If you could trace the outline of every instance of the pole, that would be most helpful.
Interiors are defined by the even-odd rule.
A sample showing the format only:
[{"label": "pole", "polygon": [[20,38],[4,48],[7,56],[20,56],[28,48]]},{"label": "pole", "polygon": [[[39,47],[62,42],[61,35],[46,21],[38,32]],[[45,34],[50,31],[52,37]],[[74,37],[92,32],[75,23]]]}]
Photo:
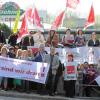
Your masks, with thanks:
[{"label": "pole", "polygon": [[63,26],[64,22],[65,16],[67,13],[67,2],[69,1],[66,0],[66,6],[64,16],[63,14],[62,25],[60,26]]},{"label": "pole", "polygon": [[13,29],[11,28],[12,26],[11,17],[10,19],[9,17],[10,25],[10,29]]}]

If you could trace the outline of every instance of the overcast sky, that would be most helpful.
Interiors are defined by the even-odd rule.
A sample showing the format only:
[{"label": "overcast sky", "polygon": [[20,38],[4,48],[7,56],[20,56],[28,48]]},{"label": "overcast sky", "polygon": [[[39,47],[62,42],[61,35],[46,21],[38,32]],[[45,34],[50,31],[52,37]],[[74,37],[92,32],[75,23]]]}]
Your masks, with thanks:
[{"label": "overcast sky", "polygon": [[[21,8],[26,9],[31,5],[34,3],[38,10],[42,10],[40,9],[44,10],[47,10],[48,12],[48,13],[52,14],[56,14],[65,9],[66,1],[67,0],[0,0],[0,2],[4,3],[10,1],[16,2]],[[87,16],[87,13],[89,13],[92,2],[93,2],[95,14],[100,14],[100,6],[99,8],[100,4],[100,0],[80,0],[80,3],[77,7],[76,11],[79,15],[80,13],[80,16]]]}]

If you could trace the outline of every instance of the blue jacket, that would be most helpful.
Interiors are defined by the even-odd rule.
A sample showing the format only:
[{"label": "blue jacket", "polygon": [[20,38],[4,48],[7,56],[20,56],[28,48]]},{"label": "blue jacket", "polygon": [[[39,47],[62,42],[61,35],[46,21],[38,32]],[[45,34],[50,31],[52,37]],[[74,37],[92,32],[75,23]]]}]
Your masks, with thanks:
[{"label": "blue jacket", "polygon": [[35,58],[34,61],[37,62],[42,62],[43,61],[42,57],[40,53],[38,53]]}]

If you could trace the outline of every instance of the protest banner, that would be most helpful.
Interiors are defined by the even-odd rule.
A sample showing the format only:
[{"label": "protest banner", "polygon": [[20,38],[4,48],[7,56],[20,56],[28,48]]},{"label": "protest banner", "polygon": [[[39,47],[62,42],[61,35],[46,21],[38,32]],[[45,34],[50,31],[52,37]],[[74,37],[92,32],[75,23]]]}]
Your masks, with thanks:
[{"label": "protest banner", "polygon": [[77,80],[77,63],[75,62],[68,62],[64,64],[65,68],[64,76],[64,80]]},{"label": "protest banner", "polygon": [[95,80],[100,87],[100,74]]},{"label": "protest banner", "polygon": [[[100,48],[98,47],[88,47],[84,46],[84,47],[70,48],[56,48],[56,52],[59,54],[59,58],[63,64],[67,59],[66,56],[67,53],[71,52],[74,56],[75,61],[79,63],[89,62],[87,63],[92,64],[98,64],[98,63],[100,56]],[[33,46],[28,46],[28,49],[33,49],[33,52],[35,48],[38,48]],[[49,54],[50,52],[50,47],[45,47],[45,49]]]},{"label": "protest banner", "polygon": [[[62,64],[63,63],[64,63],[66,59],[66,53],[65,48],[56,48],[56,53],[60,54],[59,55],[59,58]],[[27,46],[27,49],[32,49],[33,53],[36,52],[38,52],[38,47],[32,46]],[[50,47],[45,47],[45,52],[46,50],[49,55],[50,52]]]},{"label": "protest banner", "polygon": [[36,82],[45,84],[46,78],[47,78],[47,74],[49,69],[49,67],[47,63],[34,62],[22,60],[15,59],[3,57],[0,56],[0,77],[6,77],[13,78],[17,79],[28,80]]}]

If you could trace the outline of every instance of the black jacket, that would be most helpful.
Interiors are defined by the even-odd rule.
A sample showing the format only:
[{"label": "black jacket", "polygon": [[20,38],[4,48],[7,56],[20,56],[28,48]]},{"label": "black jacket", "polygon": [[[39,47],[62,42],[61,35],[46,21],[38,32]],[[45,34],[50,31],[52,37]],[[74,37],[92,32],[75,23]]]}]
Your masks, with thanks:
[{"label": "black jacket", "polygon": [[100,44],[99,40],[97,40],[94,42],[91,38],[88,42],[88,46],[99,47],[100,45]]}]

